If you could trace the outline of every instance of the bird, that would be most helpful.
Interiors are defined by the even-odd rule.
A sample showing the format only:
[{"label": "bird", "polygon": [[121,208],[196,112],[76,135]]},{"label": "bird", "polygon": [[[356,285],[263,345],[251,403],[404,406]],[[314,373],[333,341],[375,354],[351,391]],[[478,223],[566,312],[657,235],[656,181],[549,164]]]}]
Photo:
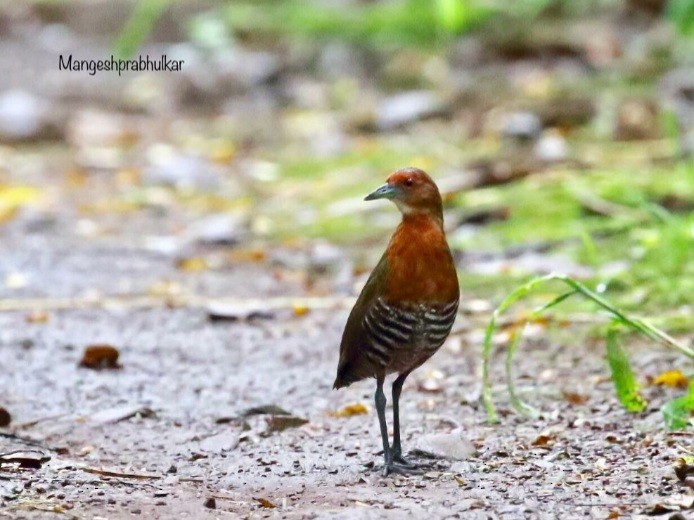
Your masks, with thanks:
[{"label": "bird", "polygon": [[[403,216],[392,236],[385,252],[369,277],[348,317],[342,337],[334,390],[368,378],[376,378],[375,406],[378,417],[384,456],[383,474],[416,472],[416,468],[403,457],[400,432],[399,401],[404,382],[411,372],[428,360],[442,345],[450,333],[457,314],[460,294],[457,272],[444,230],[442,203],[440,192],[431,177],[421,169],[409,167],[399,169],[390,174],[385,183],[367,195],[365,201],[381,199],[391,200]],[[390,446],[385,414],[386,398],[383,389],[385,378],[391,374],[398,374],[392,384],[393,442]]]}]

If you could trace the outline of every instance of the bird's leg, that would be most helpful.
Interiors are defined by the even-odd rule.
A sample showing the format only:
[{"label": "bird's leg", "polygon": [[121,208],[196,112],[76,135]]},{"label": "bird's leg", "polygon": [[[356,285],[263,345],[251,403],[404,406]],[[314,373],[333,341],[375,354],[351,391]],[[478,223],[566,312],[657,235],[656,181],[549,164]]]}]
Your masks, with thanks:
[{"label": "bird's leg", "polygon": [[399,406],[399,400],[403,384],[410,372],[399,375],[392,384],[393,411],[394,431],[393,443],[391,451],[391,456],[393,461],[406,465],[410,464],[402,456],[400,433]]},{"label": "bird's leg", "polygon": [[384,376],[377,376],[377,387],[375,395],[375,404],[378,416],[384,452],[384,461],[383,476],[387,476],[392,468],[392,461],[391,452],[389,447],[387,427],[385,415],[386,398],[383,390]]}]

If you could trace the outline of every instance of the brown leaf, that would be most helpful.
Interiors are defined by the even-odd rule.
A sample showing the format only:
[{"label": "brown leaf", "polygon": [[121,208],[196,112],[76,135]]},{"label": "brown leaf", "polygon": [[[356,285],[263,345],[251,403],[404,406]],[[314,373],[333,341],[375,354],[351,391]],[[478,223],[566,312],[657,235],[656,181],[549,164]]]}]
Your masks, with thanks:
[{"label": "brown leaf", "polygon": [[272,404],[262,405],[246,409],[245,411],[241,413],[241,417],[247,417],[257,415],[271,415],[290,416],[291,413],[276,405]]},{"label": "brown leaf", "polygon": [[338,411],[328,413],[333,417],[342,418],[365,414],[368,412],[368,407],[361,403],[354,403],[346,406]]},{"label": "brown leaf", "polygon": [[580,405],[585,404],[588,400],[587,396],[572,392],[566,391],[562,391],[562,395],[566,401],[573,405]]},{"label": "brown leaf", "polygon": [[119,352],[115,347],[108,345],[103,344],[99,345],[91,345],[86,348],[79,364],[80,367],[83,367],[97,370],[106,369],[118,369],[122,367],[118,362]]},{"label": "brown leaf", "polygon": [[538,447],[545,447],[549,445],[550,441],[552,441],[554,437],[553,435],[541,434],[533,441],[532,445]]},{"label": "brown leaf", "polygon": [[254,497],[254,500],[258,502],[263,508],[274,508],[278,507],[275,504],[268,500],[264,498],[260,497]]},{"label": "brown leaf", "polygon": [[11,416],[9,412],[3,407],[0,407],[0,427],[6,427],[10,425],[11,421]]},{"label": "brown leaf", "polygon": [[228,253],[227,257],[231,261],[235,263],[244,262],[261,262],[267,259],[267,254],[264,250],[260,249],[235,249]]},{"label": "brown leaf", "polygon": [[299,427],[309,422],[307,419],[291,416],[272,416],[266,420],[268,428],[267,429],[268,432],[279,432],[291,428]]},{"label": "brown leaf", "polygon": [[33,324],[43,324],[49,322],[49,316],[47,312],[43,311],[33,311],[25,316],[25,322]]},{"label": "brown leaf", "polygon": [[679,480],[683,482],[689,475],[694,475],[694,457],[688,457],[686,458],[679,458],[676,463],[674,469],[676,475]]}]

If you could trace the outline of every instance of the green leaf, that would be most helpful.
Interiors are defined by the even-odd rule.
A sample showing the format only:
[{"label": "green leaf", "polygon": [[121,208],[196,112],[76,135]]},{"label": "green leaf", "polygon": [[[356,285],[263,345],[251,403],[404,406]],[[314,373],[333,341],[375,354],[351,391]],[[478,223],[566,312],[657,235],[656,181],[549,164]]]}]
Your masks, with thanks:
[{"label": "green leaf", "polygon": [[694,32],[694,0],[670,0],[667,7],[667,17],[674,23],[681,35],[692,35]]},{"label": "green leaf", "polygon": [[469,0],[437,0],[437,13],[440,26],[446,31],[451,34],[458,34],[467,26],[470,8],[469,4]]},{"label": "green leaf", "polygon": [[130,17],[119,34],[114,44],[114,54],[119,58],[124,59],[131,58],[141,45],[146,38],[150,33],[154,25],[169,4],[171,0],[140,0],[136,4]]},{"label": "green leaf", "polygon": [[613,381],[619,401],[626,410],[630,412],[640,412],[646,407],[647,403],[639,393],[635,377],[626,354],[619,344],[617,338],[617,329],[613,325],[608,331],[606,343],[607,343],[607,356],[611,371]]},{"label": "green leaf", "polygon": [[677,430],[684,429],[693,424],[692,421],[692,415],[694,412],[694,381],[689,383],[688,392],[684,395],[674,399],[668,402],[661,408],[667,428],[671,430]]}]

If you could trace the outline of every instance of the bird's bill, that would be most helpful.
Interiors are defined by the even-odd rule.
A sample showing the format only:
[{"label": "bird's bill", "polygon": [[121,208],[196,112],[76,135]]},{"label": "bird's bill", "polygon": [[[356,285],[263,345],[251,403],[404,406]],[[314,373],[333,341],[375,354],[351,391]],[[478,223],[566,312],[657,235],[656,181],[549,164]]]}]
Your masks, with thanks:
[{"label": "bird's bill", "polygon": [[384,184],[378,188],[367,195],[364,200],[368,201],[380,199],[392,199],[396,196],[397,190],[395,187],[388,184]]}]

